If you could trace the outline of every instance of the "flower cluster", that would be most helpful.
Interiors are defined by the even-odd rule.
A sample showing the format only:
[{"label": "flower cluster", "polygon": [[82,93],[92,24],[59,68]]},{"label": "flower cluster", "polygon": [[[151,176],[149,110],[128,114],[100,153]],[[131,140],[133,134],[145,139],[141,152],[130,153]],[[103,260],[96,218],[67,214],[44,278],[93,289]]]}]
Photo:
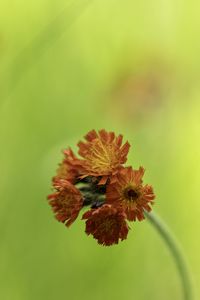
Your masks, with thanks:
[{"label": "flower cluster", "polygon": [[78,142],[79,152],[78,150],[79,157],[76,156],[70,148],[63,151],[64,159],[59,165],[56,176],[53,177],[52,182],[54,192],[48,196],[48,200],[58,221],[63,222],[66,226],[70,226],[77,218],[81,209],[89,206],[89,209],[83,214],[82,218],[86,223],[85,233],[91,235],[101,244],[107,246],[114,244],[118,244],[119,240],[126,240],[129,230],[128,221],[142,221],[145,217],[144,211],[151,211],[151,206],[155,197],[152,186],[143,184],[144,167],[141,167],[137,170],[124,166],[127,160],[130,144],[127,142],[123,144],[123,135],[116,136],[113,132],[108,132],[104,130],[96,131],[92,129],[85,137],[85,141]]}]

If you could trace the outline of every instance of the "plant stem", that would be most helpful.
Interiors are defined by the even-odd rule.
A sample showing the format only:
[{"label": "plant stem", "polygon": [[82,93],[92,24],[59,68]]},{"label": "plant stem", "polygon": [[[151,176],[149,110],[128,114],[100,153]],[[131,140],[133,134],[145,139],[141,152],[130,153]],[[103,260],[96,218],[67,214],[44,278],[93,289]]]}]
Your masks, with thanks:
[{"label": "plant stem", "polygon": [[180,246],[176,239],[167,226],[156,214],[152,212],[150,213],[145,212],[145,215],[150,222],[156,229],[161,236],[168,247],[172,256],[173,256],[181,281],[183,294],[183,299],[186,300],[193,300],[194,298],[193,288],[192,283],[191,275],[188,268],[185,258],[183,254]]}]

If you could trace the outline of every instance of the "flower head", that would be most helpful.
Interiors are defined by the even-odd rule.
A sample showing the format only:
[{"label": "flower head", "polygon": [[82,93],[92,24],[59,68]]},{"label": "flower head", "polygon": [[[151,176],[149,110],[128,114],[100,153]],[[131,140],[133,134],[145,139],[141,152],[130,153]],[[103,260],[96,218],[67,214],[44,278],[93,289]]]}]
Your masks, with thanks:
[{"label": "flower head", "polygon": [[86,230],[85,230],[88,235],[92,234],[94,238],[99,242],[97,243],[107,246],[114,244],[118,244],[119,240],[123,240],[127,238],[129,228],[125,220],[126,216],[121,208],[118,208],[108,204],[104,204],[104,205],[97,209],[92,209],[88,211],[83,215],[82,219],[86,219]]},{"label": "flower head", "polygon": [[130,146],[131,145],[127,142],[122,146],[123,137],[120,135],[116,137],[114,132],[108,132],[104,130],[101,130],[97,133],[94,129],[85,136],[86,142],[82,142],[82,141],[78,143],[79,149],[79,155],[83,157],[83,162],[82,166],[84,170],[83,176],[93,176],[102,177],[99,184],[105,184],[108,178],[116,175],[116,174],[121,167],[127,160],[127,156]]},{"label": "flower head", "polygon": [[80,174],[81,169],[82,169],[80,160],[77,158],[71,149],[72,148],[69,148],[63,151],[64,157],[63,161],[59,164],[59,167],[58,167],[56,176],[53,177],[53,182],[59,181],[57,180],[59,179],[64,179],[72,183],[74,183],[79,176]]},{"label": "flower head", "polygon": [[80,159],[78,158],[70,148],[63,151],[64,155],[64,159],[59,165],[56,176],[53,177],[52,182],[54,192],[48,196],[48,200],[57,220],[63,223],[68,227],[75,221],[83,207],[90,206],[89,210],[83,214],[82,218],[86,223],[85,234],[92,235],[101,245],[108,246],[115,244],[127,238],[129,228],[127,221],[135,221],[144,219],[144,211],[150,211],[155,197],[151,185],[143,185],[142,178],[144,174],[144,170],[141,166],[138,170],[134,170],[130,167],[123,166],[127,159],[127,155],[130,147],[129,143],[122,144],[123,139],[122,135],[117,136],[112,132],[108,132],[104,130],[96,131],[92,129],[85,137],[85,141],[78,143]]},{"label": "flower head", "polygon": [[63,179],[56,179],[58,180],[54,182],[54,187],[57,191],[48,196],[49,204],[51,205],[54,212],[57,220],[64,223],[67,227],[71,225],[75,220],[77,218],[80,211],[83,206],[83,199],[81,194],[79,190],[73,185],[70,182]]},{"label": "flower head", "polygon": [[140,220],[144,219],[144,211],[151,211],[151,204],[153,204],[153,200],[155,197],[152,187],[149,185],[142,185],[142,178],[144,174],[144,168],[140,167],[139,170],[133,170],[132,167],[123,168],[123,169],[119,173],[117,182],[114,184],[109,184],[107,188],[106,197],[106,202],[115,205],[121,205],[125,212],[129,221],[135,221],[136,219]]}]

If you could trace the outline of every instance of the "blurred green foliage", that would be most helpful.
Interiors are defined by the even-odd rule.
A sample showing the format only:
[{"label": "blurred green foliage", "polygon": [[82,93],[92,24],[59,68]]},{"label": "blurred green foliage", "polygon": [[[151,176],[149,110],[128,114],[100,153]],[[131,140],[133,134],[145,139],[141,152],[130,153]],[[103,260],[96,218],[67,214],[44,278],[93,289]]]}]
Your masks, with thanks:
[{"label": "blurred green foliage", "polygon": [[157,197],[155,208],[171,227],[179,239],[188,259],[197,288],[200,283],[200,270],[198,229],[200,225],[200,191],[199,187],[200,173],[200,91],[199,86],[200,68],[199,43],[200,25],[200,4],[197,0],[189,1],[130,1],[56,1],[38,0],[33,1],[15,0],[0,3],[0,139],[1,143],[0,162],[1,169],[0,192],[1,197],[0,208],[0,297],[5,300],[84,299],[90,300],[113,299],[152,299],[156,300],[181,299],[180,284],[172,261],[164,245],[147,221],[133,225],[127,240],[116,246],[106,248],[97,245],[95,241],[84,234],[84,222],[78,220],[69,230],[55,220],[45,197],[50,191],[50,181],[61,158],[61,149],[71,145],[75,148],[76,143],[88,130],[104,128],[124,134],[132,145],[128,163],[136,167],[143,164],[146,169],[146,181],[154,186]]}]

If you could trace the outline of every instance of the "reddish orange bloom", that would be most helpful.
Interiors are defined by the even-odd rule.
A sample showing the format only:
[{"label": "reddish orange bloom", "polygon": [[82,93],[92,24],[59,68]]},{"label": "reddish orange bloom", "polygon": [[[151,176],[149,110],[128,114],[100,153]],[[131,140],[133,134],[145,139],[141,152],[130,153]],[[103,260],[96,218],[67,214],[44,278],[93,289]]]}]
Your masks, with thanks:
[{"label": "reddish orange bloom", "polygon": [[[114,176],[114,178],[121,167],[121,165],[125,163],[127,159],[127,155],[130,147],[130,145],[127,141],[122,147],[123,135],[115,136],[114,132],[108,132],[104,130],[101,130],[97,133],[94,129],[85,136],[86,142],[82,142],[82,141],[78,143],[79,149],[79,155],[83,157],[84,159],[82,166],[83,166],[84,172],[82,177],[93,176],[102,177],[99,184],[106,184],[108,177]],[[114,181],[113,177],[110,180]]]},{"label": "reddish orange bloom", "polygon": [[78,178],[80,174],[80,170],[82,169],[80,160],[78,159],[70,148],[67,149],[63,151],[65,157],[64,158],[62,162],[62,163],[59,164],[59,168],[57,170],[57,174],[54,178],[53,176],[53,181],[55,181],[55,182],[59,179],[64,179],[71,182],[73,184],[77,177]]},{"label": "reddish orange bloom", "polygon": [[117,183],[108,185],[106,195],[106,202],[112,204],[121,205],[125,212],[129,221],[135,221],[137,218],[139,221],[144,219],[144,211],[151,211],[151,204],[153,204],[153,200],[155,197],[152,187],[148,185],[143,186],[142,182],[142,178],[144,174],[144,168],[140,167],[139,170],[133,170],[132,167],[123,168],[119,173]]},{"label": "reddish orange bloom", "polygon": [[124,213],[122,209],[113,206],[108,204],[104,204],[104,205],[97,209],[92,209],[88,211],[83,215],[82,219],[86,219],[86,228],[85,232],[89,235],[92,234],[95,239],[101,244],[105,246],[109,246],[113,244],[118,244],[119,240],[123,240],[127,238],[129,228],[125,220],[126,215]]},{"label": "reddish orange bloom", "polygon": [[56,219],[61,222],[65,223],[67,227],[71,225],[76,219],[77,218],[80,211],[83,206],[83,199],[81,194],[79,190],[68,181],[67,181],[63,179],[56,179],[58,180],[54,182],[54,186],[56,190],[57,191],[48,196],[49,202],[55,214]]},{"label": "reddish orange bloom", "polygon": [[130,167],[123,167],[126,161],[130,146],[128,142],[123,144],[123,135],[116,136],[113,132],[108,132],[103,129],[99,131],[92,130],[85,136],[85,140],[78,143],[80,159],[69,148],[64,151],[64,159],[59,165],[56,176],[52,180],[54,192],[48,196],[48,200],[57,220],[63,223],[68,227],[76,220],[82,208],[89,206],[89,210],[82,215],[86,223],[85,233],[91,235],[97,240],[99,244],[106,246],[117,244],[121,241],[127,238],[129,227],[126,220],[133,221],[144,219],[144,211],[151,211],[151,206],[155,197],[151,185],[143,185],[142,178],[144,174],[144,170],[141,166],[138,170],[134,170]]}]

